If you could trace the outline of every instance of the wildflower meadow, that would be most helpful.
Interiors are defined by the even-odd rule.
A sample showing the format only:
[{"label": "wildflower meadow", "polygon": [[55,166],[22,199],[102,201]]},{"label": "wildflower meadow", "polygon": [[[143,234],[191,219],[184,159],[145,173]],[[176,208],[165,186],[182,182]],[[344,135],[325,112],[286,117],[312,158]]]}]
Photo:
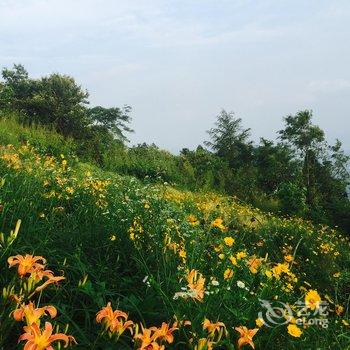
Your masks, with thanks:
[{"label": "wildflower meadow", "polygon": [[226,196],[206,191],[192,192],[176,188],[164,183],[153,184],[102,170],[96,166],[80,161],[65,144],[47,150],[34,142],[20,140],[15,129],[13,135],[7,134],[7,140],[0,145],[0,279],[1,285],[0,308],[0,349],[48,350],[65,348],[78,349],[137,349],[141,350],[178,349],[208,350],[215,349],[350,349],[350,319],[349,312],[350,258],[349,237],[325,225],[316,225],[305,219],[279,216],[247,205],[234,196]]}]

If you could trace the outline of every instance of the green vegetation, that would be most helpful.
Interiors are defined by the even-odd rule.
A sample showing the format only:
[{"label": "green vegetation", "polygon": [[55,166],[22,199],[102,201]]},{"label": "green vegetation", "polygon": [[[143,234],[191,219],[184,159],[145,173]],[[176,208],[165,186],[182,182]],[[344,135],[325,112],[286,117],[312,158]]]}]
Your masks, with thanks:
[{"label": "green vegetation", "polygon": [[[214,128],[209,131],[208,150],[200,146],[195,150],[184,149],[177,157],[152,145],[126,146],[130,109],[87,107],[86,94],[71,78],[57,75],[32,81],[20,65],[4,71],[0,91],[0,256],[2,295],[0,299],[0,349],[16,349],[35,341],[33,334],[46,326],[44,320],[53,324],[55,333],[71,334],[77,341],[60,336],[76,349],[190,349],[197,350],[249,348],[248,338],[243,336],[246,327],[255,333],[252,339],[257,349],[346,349],[350,347],[349,284],[350,280],[349,201],[344,194],[349,178],[346,168],[348,158],[342,151],[340,141],[333,146],[325,144],[323,131],[312,124],[312,112],[305,111],[287,117],[278,143],[263,139],[255,146],[249,139],[249,132],[233,114],[221,111]],[[288,303],[288,313],[270,324],[260,300]],[[121,312],[112,325],[104,318],[110,301],[113,308],[126,312],[131,323],[127,324]],[[33,322],[27,320],[29,304],[42,312]],[[162,336],[161,322],[175,329]],[[51,349],[41,339],[35,350]],[[27,254],[38,256],[37,261],[21,260]],[[310,324],[315,319],[328,326]],[[21,334],[26,334],[19,346],[17,342]],[[325,302],[328,314],[321,314]],[[306,318],[302,319],[298,311],[303,311]],[[305,310],[300,310],[300,302],[304,303]],[[147,331],[153,338],[147,341]],[[40,256],[48,260],[46,265]]]}]

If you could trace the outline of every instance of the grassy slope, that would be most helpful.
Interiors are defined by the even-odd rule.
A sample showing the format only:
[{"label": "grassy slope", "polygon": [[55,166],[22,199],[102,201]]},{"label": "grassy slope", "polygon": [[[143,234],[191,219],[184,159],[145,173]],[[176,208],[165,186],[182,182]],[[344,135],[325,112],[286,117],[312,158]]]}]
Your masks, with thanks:
[{"label": "grassy slope", "polygon": [[[60,288],[51,288],[42,297],[42,303],[53,303],[59,310],[58,324],[70,324],[70,332],[75,335],[81,349],[127,348],[128,338],[124,337],[117,345],[99,335],[101,327],[94,322],[95,313],[110,300],[117,307],[128,312],[133,320],[152,326],[171,320],[174,315],[191,320],[196,339],[207,335],[201,328],[204,317],[225,322],[229,331],[229,342],[235,344],[238,334],[231,328],[242,324],[254,329],[256,316],[261,309],[258,299],[276,299],[293,304],[302,299],[308,289],[316,289],[324,301],[326,297],[331,301],[328,330],[313,326],[304,329],[301,338],[293,338],[287,333],[285,324],[274,328],[262,327],[254,338],[257,348],[266,349],[346,349],[350,343],[350,330],[342,321],[348,320],[350,265],[349,240],[328,227],[315,227],[310,223],[297,219],[279,218],[240,204],[238,200],[209,193],[194,193],[179,191],[170,187],[145,185],[134,179],[104,172],[67,155],[74,149],[57,135],[48,131],[25,129],[10,121],[0,121],[0,184],[0,231],[8,232],[19,218],[23,221],[19,236],[6,255],[33,253],[47,257],[51,270],[65,272],[66,280]],[[174,294],[186,286],[186,271],[196,269],[206,277],[206,293],[203,302],[173,298]],[[278,278],[267,276],[276,264],[283,263],[286,255],[294,255],[294,263],[289,264],[289,272],[280,274]],[[10,283],[15,272],[6,268],[6,258],[2,256],[0,280],[5,286]],[[253,257],[264,259],[256,272],[249,269],[249,259]],[[15,325],[8,333],[15,340],[20,331],[20,326]],[[246,256],[233,265],[231,257],[236,257],[238,252],[246,252]],[[182,331],[177,334],[175,342],[185,341],[187,335]],[[225,245],[224,237],[233,237],[235,241],[232,247]],[[224,274],[228,268],[233,269],[233,277],[225,281]],[[334,312],[336,304],[345,307],[340,317]],[[217,217],[223,220],[222,226],[215,227],[211,224]],[[28,140],[37,147],[19,145],[24,140]],[[237,281],[244,281],[246,289],[237,287]],[[46,152],[54,153],[55,157],[44,156]],[[195,223],[187,219],[191,215],[196,218]],[[177,349],[187,348],[182,344],[178,344]],[[148,284],[142,281],[148,275]],[[87,276],[86,283],[80,283]],[[9,143],[15,146],[4,146]]]}]

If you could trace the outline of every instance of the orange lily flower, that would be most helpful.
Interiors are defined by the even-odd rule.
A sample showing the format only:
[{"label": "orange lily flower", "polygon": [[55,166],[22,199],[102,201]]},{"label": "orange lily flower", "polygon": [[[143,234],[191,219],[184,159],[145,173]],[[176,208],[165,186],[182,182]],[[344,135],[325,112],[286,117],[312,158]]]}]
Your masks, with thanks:
[{"label": "orange lily flower", "polygon": [[76,343],[74,337],[65,335],[66,334],[60,333],[52,335],[53,328],[51,323],[47,322],[46,321],[44,330],[42,331],[36,323],[34,323],[30,326],[24,327],[25,333],[19,337],[19,342],[23,340],[27,341],[24,347],[24,350],[54,350],[51,344],[56,341],[62,341],[66,342],[64,348],[68,346],[70,341]]},{"label": "orange lily flower", "polygon": [[202,301],[204,297],[205,287],[205,279],[202,275],[201,273],[194,269],[192,269],[188,275],[187,277],[188,285],[189,288],[193,294],[193,298],[199,301]]},{"label": "orange lily flower", "polygon": [[259,328],[252,329],[248,329],[248,328],[244,326],[239,326],[241,327],[236,327],[235,330],[240,333],[240,337],[238,340],[238,349],[247,344],[251,346],[254,350],[255,347],[252,339],[259,329]]},{"label": "orange lily flower", "polygon": [[119,337],[126,329],[129,329],[130,333],[134,333],[132,327],[133,323],[131,320],[127,320],[128,316],[125,312],[118,310],[113,311],[110,301],[105,308],[99,311],[96,316],[96,321],[99,323],[104,322],[106,329],[109,329],[112,333],[117,332]]},{"label": "orange lily flower", "polygon": [[[26,276],[26,275],[31,273],[36,270],[40,270],[44,269],[46,262],[46,260],[41,256],[35,256],[27,254],[25,256],[19,255],[13,256],[8,258],[8,263],[10,268],[14,266],[18,265],[18,274],[22,277]],[[37,262],[41,260],[41,263]]]},{"label": "orange lily flower", "polygon": [[27,325],[30,326],[34,323],[38,324],[40,323],[40,319],[45,313],[49,314],[51,318],[52,318],[56,317],[57,313],[56,307],[52,306],[46,306],[39,308],[35,308],[34,304],[31,301],[28,305],[23,305],[19,308],[15,310],[13,314],[13,318],[17,321],[21,321],[25,318]]},{"label": "orange lily flower", "polygon": [[50,278],[54,277],[54,275],[52,271],[50,270],[39,270],[39,269],[31,272],[30,276],[36,283],[40,281],[45,277]]},{"label": "orange lily flower", "polygon": [[130,332],[132,336],[133,333],[133,328],[132,326],[134,325],[133,321],[129,320],[117,319],[115,325],[113,329],[113,332],[116,332],[118,336],[118,337],[123,334],[126,329],[128,329]]},{"label": "orange lily flower", "polygon": [[35,293],[37,293],[41,291],[47,287],[48,285],[56,283],[56,284],[60,281],[65,279],[65,277],[61,276],[51,276],[53,277],[49,277],[49,279],[45,281],[42,285],[38,286],[35,290]]},{"label": "orange lily flower", "polygon": [[209,320],[207,319],[205,319],[203,323],[203,329],[208,331],[209,334],[212,338],[215,334],[217,331],[221,339],[222,332],[223,333],[224,331],[226,335],[227,333],[227,332],[225,324],[223,322],[219,322],[213,323]]},{"label": "orange lily flower", "polygon": [[134,336],[135,341],[136,340],[141,340],[141,344],[139,348],[138,346],[138,350],[163,350],[165,346],[160,346],[156,341],[157,335],[154,331],[153,329],[144,328],[141,324],[142,332]]},{"label": "orange lily flower", "polygon": [[169,324],[163,322],[160,328],[154,327],[149,328],[154,331],[155,331],[155,339],[164,340],[168,343],[172,343],[174,339],[173,332],[178,329],[175,324],[174,324],[172,328],[169,328]]}]

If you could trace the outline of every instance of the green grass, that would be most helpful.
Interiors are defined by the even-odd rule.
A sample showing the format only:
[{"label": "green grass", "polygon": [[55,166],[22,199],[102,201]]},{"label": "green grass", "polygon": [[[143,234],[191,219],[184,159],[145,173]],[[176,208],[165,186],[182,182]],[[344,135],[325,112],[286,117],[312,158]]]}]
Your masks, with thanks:
[{"label": "green grass", "polygon": [[[287,302],[292,305],[303,299],[307,290],[316,289],[324,301],[327,295],[334,303],[329,306],[329,327],[325,329],[315,326],[304,329],[300,338],[295,338],[288,334],[286,324],[271,328],[263,326],[253,338],[257,349],[348,349],[350,342],[350,329],[342,321],[349,321],[350,248],[348,238],[329,228],[298,219],[281,218],[242,204],[236,199],[205,192],[195,193],[180,191],[165,185],[149,185],[132,178],[103,171],[92,165],[81,163],[74,155],[74,146],[49,130],[24,128],[13,121],[1,119],[0,125],[0,171],[0,231],[6,233],[13,229],[18,219],[23,220],[16,240],[1,255],[1,286],[18,288],[22,282],[17,278],[15,269],[8,269],[6,261],[9,256],[26,253],[44,256],[48,261],[48,268],[59,275],[63,273],[66,278],[58,287],[49,286],[40,297],[40,305],[56,305],[59,314],[53,323],[60,326],[61,332],[69,324],[68,333],[74,335],[78,343],[76,349],[132,349],[132,340],[127,331],[117,342],[102,333],[102,326],[95,321],[96,313],[111,300],[113,307],[126,311],[133,321],[149,327],[172,321],[174,317],[191,320],[192,326],[175,331],[175,340],[168,349],[187,349],[196,344],[199,339],[209,334],[201,328],[204,318],[225,323],[230,334],[215,347],[219,349],[234,349],[239,335],[233,328],[239,326],[256,327],[255,321],[261,308],[258,298]],[[17,343],[23,324],[15,321],[9,316],[16,304],[3,297],[0,305],[2,321],[0,325],[0,349],[22,348]],[[187,285],[186,276],[190,269],[195,269],[204,275],[206,293],[202,302],[173,297]],[[281,274],[280,279],[270,278],[265,274],[289,254],[294,256],[295,263],[288,265],[296,280],[291,281],[291,275]],[[249,270],[249,259],[255,257],[263,259],[255,274]],[[228,258],[244,251],[248,255],[235,265]],[[236,240],[231,248],[224,244],[224,237],[232,237]],[[225,281],[224,274],[229,267],[233,270],[233,277]],[[214,227],[211,222],[221,217],[223,227]],[[335,304],[345,308],[341,315],[335,314]],[[188,219],[191,214],[198,220],[194,226]],[[244,282],[246,289],[238,287],[237,281]],[[292,287],[286,292],[286,287],[290,282]],[[31,145],[20,146],[27,140]]]}]

